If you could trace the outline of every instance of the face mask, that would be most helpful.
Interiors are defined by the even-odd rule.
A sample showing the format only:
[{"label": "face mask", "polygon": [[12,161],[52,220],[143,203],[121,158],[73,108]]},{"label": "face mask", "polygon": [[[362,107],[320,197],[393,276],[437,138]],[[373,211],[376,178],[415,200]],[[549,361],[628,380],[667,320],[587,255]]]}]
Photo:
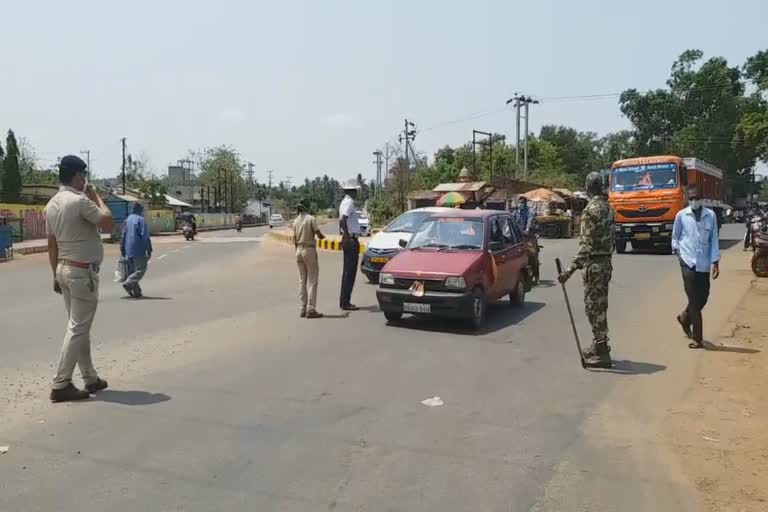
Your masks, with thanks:
[{"label": "face mask", "polygon": [[527,204],[525,203],[518,203],[518,208],[521,209],[525,209],[527,208]]},{"label": "face mask", "polygon": [[699,199],[692,199],[688,202],[693,210],[697,210],[701,208],[703,202]]}]

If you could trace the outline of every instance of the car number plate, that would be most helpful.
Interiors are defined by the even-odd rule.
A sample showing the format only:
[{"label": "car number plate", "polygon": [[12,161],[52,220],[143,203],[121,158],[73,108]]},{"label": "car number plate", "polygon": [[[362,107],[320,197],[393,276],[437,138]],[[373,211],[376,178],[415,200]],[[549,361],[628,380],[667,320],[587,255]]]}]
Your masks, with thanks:
[{"label": "car number plate", "polygon": [[403,308],[404,312],[411,313],[431,313],[431,304],[408,303],[404,303]]},{"label": "car number plate", "polygon": [[389,260],[389,258],[383,257],[371,257],[370,260],[373,263],[387,263]]},{"label": "car number plate", "polygon": [[640,240],[648,240],[651,238],[651,234],[649,233],[638,233],[634,235],[634,238]]}]

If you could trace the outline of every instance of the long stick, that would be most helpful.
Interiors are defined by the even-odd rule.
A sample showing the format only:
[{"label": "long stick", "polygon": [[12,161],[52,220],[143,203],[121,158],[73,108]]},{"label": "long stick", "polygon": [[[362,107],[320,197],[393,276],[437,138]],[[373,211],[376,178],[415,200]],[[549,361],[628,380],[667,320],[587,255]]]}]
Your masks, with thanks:
[{"label": "long stick", "polygon": [[[561,283],[562,289],[564,294],[565,300],[577,347],[582,368],[586,368],[581,346],[571,307],[566,288],[565,283]],[[558,277],[562,274],[562,266],[558,257],[555,261],[556,263]]]}]

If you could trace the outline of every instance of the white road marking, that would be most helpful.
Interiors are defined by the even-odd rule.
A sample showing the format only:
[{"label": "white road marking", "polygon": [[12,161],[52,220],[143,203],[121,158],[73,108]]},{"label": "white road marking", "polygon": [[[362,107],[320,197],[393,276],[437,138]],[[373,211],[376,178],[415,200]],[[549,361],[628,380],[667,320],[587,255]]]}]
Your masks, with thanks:
[{"label": "white road marking", "polygon": [[164,255],[161,255],[156,259],[160,260],[165,258],[169,255],[165,254],[162,254]]},{"label": "white road marking", "polygon": [[185,249],[187,249],[191,247],[191,245],[186,245],[182,248]]},{"label": "white road marking", "polygon": [[180,249],[176,249],[172,251],[172,253],[176,253],[180,252]]}]

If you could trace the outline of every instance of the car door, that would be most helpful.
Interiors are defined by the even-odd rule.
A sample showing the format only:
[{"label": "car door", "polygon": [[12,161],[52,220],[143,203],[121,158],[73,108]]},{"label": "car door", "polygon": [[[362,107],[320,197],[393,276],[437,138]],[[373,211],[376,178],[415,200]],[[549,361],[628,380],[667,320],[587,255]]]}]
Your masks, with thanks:
[{"label": "car door", "polygon": [[495,300],[509,293],[513,288],[513,272],[510,266],[513,262],[512,253],[514,251],[513,236],[511,229],[506,216],[496,216],[489,219],[489,242],[496,242],[501,244],[497,250],[491,252],[491,257],[493,258],[495,266],[493,281],[490,292],[491,299]]}]

